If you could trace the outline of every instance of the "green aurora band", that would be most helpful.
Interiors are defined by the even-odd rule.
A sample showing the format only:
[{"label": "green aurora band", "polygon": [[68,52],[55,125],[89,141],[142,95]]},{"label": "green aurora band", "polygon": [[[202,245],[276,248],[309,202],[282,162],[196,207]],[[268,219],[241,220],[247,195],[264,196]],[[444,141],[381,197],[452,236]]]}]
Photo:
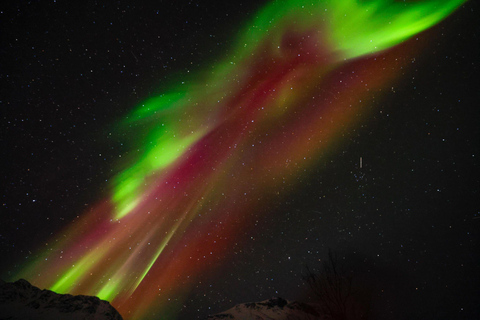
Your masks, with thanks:
[{"label": "green aurora band", "polygon": [[280,56],[282,37],[294,23],[297,31],[312,29],[312,25],[323,27],[317,31],[326,33],[325,44],[338,61],[346,60],[376,53],[394,46],[439,22],[461,5],[466,0],[430,1],[388,1],[384,0],[370,1],[349,0],[319,1],[285,0],[272,2],[263,8],[241,33],[233,54],[215,67],[215,72],[206,81],[208,91],[199,93],[194,90],[185,90],[184,84],[163,95],[149,99],[141,104],[128,118],[126,124],[145,119],[163,119],[162,127],[153,129],[144,144],[152,144],[138,162],[118,175],[115,181],[113,199],[117,206],[115,218],[120,218],[132,211],[140,201],[143,192],[142,187],[149,176],[173,163],[193,144],[208,132],[208,128],[203,127],[204,123],[199,123],[189,126],[190,131],[186,132],[175,123],[179,113],[189,111],[196,106],[195,102],[201,99],[198,94],[210,96],[212,101],[222,96],[223,83],[239,72],[239,65],[248,64],[249,59],[255,59],[255,51],[259,45],[268,43],[274,55],[277,48]]}]

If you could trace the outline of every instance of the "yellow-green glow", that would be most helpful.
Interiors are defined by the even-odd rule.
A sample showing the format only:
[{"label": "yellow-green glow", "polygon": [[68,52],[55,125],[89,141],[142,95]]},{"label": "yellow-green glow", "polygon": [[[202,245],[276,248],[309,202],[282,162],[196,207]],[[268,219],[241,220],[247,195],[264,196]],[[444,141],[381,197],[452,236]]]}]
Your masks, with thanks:
[{"label": "yellow-green glow", "polygon": [[151,98],[142,103],[131,115],[127,120],[127,122],[132,122],[149,117],[156,115],[160,116],[161,112],[171,109],[177,108],[183,105],[184,99],[186,94],[185,91],[178,91],[160,95],[161,96]]},{"label": "yellow-green glow", "polygon": [[346,58],[351,58],[373,53],[389,48],[432,26],[441,21],[466,0],[454,0],[440,1],[436,0],[426,1],[388,1],[382,0],[370,1],[344,0],[342,1],[332,1],[328,8],[332,10],[329,20],[332,44]]},{"label": "yellow-green glow", "polygon": [[87,270],[89,270],[95,263],[95,259],[93,259],[93,252],[84,257],[77,263],[70,268],[70,270],[60,277],[60,279],[51,286],[50,290],[60,293],[68,293],[74,285],[78,283],[79,280],[85,276]]},{"label": "yellow-green glow", "polygon": [[[353,58],[387,49],[436,24],[446,17],[467,0],[429,0],[425,1],[375,0],[325,0],[321,1],[295,0],[286,0],[282,1],[274,1],[266,5],[246,27],[241,31],[235,52],[235,57],[243,59],[268,36],[272,48],[279,46],[281,38],[293,24],[297,30],[323,24],[329,30],[317,30],[323,31],[333,49],[343,58]],[[231,57],[230,61],[237,61]]]},{"label": "yellow-green glow", "polygon": [[103,300],[111,301],[113,297],[117,294],[117,288],[119,287],[120,283],[116,281],[109,280],[107,283],[100,291],[97,295],[97,297]]},{"label": "yellow-green glow", "polygon": [[184,138],[178,138],[174,135],[167,135],[163,134],[156,142],[135,165],[121,173],[116,179],[116,184],[112,198],[116,206],[116,211],[115,218],[120,219],[132,211],[141,201],[141,193],[145,184],[146,180],[149,176],[157,171],[165,168],[177,159],[194,143],[202,136],[203,132],[192,133]]},{"label": "yellow-green glow", "polygon": [[182,221],[178,221],[169,233],[163,240],[160,244],[155,255],[153,256],[148,265],[143,272],[136,282],[134,288],[138,287],[138,285],[142,282],[145,277],[165,248],[166,247],[178,228]]}]

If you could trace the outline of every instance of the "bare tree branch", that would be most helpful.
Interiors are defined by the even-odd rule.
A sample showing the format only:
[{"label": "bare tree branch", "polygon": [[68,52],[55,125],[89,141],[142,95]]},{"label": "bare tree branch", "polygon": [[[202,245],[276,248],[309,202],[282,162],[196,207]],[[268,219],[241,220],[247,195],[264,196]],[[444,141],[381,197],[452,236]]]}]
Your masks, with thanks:
[{"label": "bare tree branch", "polygon": [[348,320],[367,319],[368,310],[368,306],[361,305],[358,293],[353,290],[353,281],[352,276],[347,275],[342,265],[338,264],[338,256],[329,249],[328,259],[322,263],[319,273],[312,272],[308,266],[306,268],[306,273],[303,278],[313,293],[317,298],[322,312],[333,320]]}]

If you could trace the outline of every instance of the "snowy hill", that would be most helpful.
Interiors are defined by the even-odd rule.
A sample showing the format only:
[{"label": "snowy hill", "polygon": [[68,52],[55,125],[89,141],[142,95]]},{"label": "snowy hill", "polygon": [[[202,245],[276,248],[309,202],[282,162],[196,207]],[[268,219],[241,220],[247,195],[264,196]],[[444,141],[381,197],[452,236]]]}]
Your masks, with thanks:
[{"label": "snowy hill", "polygon": [[267,300],[260,302],[255,302],[240,304],[224,312],[214,315],[208,317],[208,320],[268,320],[315,320],[325,319],[315,308],[314,306],[304,303],[296,302],[290,302],[281,298],[276,298],[274,299]]},{"label": "snowy hill", "polygon": [[22,279],[12,283],[8,283],[0,280],[0,319],[18,320],[22,319],[39,320],[55,319],[60,320],[122,320],[120,314],[106,301],[101,300],[97,297],[85,296],[80,295],[76,296],[58,294],[49,290],[42,290],[32,285],[27,281]]}]

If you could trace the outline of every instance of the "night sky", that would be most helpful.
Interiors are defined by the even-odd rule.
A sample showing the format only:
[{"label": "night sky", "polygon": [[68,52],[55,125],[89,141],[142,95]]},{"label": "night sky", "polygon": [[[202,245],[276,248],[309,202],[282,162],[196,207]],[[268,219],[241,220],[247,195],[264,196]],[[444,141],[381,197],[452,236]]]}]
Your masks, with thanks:
[{"label": "night sky", "polygon": [[[278,296],[291,300],[312,301],[301,278],[306,266],[316,271],[330,248],[340,256],[349,270],[372,292],[372,317],[380,319],[477,319],[480,315],[480,252],[479,248],[480,198],[479,170],[480,144],[478,94],[479,31],[477,6],[471,0],[436,26],[415,36],[391,53],[381,53],[366,59],[371,62],[386,56],[394,61],[384,63],[397,76],[367,101],[352,123],[338,128],[336,141],[298,177],[291,177],[278,193],[272,191],[267,202],[242,217],[227,248],[202,269],[182,291],[181,299],[172,293],[169,312],[179,319],[201,319],[243,302],[263,300]],[[1,83],[2,207],[0,230],[1,270],[2,279],[12,280],[22,266],[34,260],[43,249],[75,220],[109,195],[112,180],[127,164],[135,152],[135,139],[130,132],[120,130],[118,124],[141,102],[165,92],[171,83],[175,83],[217,63],[232,53],[239,27],[254,17],[264,1],[146,1],[140,5],[132,2],[18,1],[2,7]]]}]

